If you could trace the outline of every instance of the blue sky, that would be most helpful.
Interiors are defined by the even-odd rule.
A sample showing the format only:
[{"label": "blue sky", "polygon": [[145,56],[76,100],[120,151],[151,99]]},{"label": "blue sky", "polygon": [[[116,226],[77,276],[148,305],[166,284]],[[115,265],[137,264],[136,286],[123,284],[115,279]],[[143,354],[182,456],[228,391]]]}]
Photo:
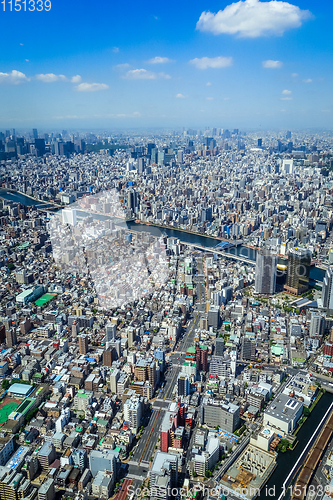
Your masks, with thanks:
[{"label": "blue sky", "polygon": [[137,2],[118,3],[107,0],[92,3],[85,0],[53,0],[51,10],[47,12],[9,12],[9,2],[4,13],[0,9],[0,22],[3,44],[0,62],[0,126],[8,128],[50,127],[55,128],[192,127],[214,126],[228,128],[331,128],[333,112],[333,79],[331,21],[333,14],[332,2],[299,0],[295,2],[246,0],[233,3],[229,1]]}]

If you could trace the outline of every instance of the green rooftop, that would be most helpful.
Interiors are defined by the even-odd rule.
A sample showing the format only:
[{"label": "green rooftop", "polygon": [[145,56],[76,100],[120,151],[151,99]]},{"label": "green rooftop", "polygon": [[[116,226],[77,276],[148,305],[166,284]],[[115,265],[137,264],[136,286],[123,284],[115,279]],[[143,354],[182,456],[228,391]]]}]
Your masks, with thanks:
[{"label": "green rooftop", "polygon": [[45,294],[37,300],[35,302],[36,305],[40,307],[42,307],[55,298],[56,298],[57,294],[45,293],[47,294]]},{"label": "green rooftop", "polygon": [[277,345],[273,345],[271,348],[272,355],[273,354],[279,356],[281,356],[283,353],[283,346]]}]

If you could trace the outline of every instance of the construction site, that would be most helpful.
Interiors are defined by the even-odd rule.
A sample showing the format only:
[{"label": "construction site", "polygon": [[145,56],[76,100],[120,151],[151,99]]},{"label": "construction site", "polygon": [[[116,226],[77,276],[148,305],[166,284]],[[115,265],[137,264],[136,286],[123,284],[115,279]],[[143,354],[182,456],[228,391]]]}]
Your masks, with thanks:
[{"label": "construction site", "polygon": [[256,497],[273,472],[276,466],[276,458],[277,454],[274,452],[262,450],[251,444],[245,448],[243,452],[221,479],[221,484],[226,486],[230,489],[244,496],[250,500],[254,499]]}]

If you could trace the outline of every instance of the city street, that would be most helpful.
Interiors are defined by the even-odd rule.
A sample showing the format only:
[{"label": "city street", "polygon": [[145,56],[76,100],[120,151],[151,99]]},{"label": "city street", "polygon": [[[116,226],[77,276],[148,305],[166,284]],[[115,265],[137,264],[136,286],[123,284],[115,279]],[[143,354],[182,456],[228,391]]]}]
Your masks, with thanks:
[{"label": "city street", "polygon": [[[150,460],[153,455],[160,433],[160,426],[166,409],[172,400],[178,376],[181,371],[187,349],[193,344],[195,332],[198,327],[200,319],[200,314],[195,308],[193,312],[193,317],[188,326],[183,338],[179,343],[178,351],[173,352],[169,357],[169,361],[172,365],[168,370],[165,376],[166,379],[164,388],[159,394],[153,405],[153,410],[148,424],[144,430],[130,462],[129,463],[133,465],[149,466]],[[198,266],[200,273],[197,285],[201,294],[201,299],[204,300],[205,294],[204,280],[202,258],[198,257]]]}]

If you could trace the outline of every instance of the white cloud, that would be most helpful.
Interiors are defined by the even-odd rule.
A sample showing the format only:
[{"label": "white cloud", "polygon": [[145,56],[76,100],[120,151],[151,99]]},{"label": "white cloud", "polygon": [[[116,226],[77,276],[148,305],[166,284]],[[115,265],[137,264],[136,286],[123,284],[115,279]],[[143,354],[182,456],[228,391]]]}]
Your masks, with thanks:
[{"label": "white cloud", "polygon": [[312,79],[308,78],[309,79],[304,79],[303,82],[306,83],[312,83]]},{"label": "white cloud", "polygon": [[16,85],[25,82],[30,81],[30,78],[26,77],[26,75],[25,74],[21,72],[16,70],[13,70],[9,73],[4,73],[0,72],[0,83],[4,83]]},{"label": "white cloud", "polygon": [[206,100],[211,101],[215,99],[212,97],[207,97]]},{"label": "white cloud", "polygon": [[110,114],[106,116],[109,118],[121,118],[136,117],[140,117],[141,115],[141,113],[136,111],[136,112],[130,113],[126,113]]},{"label": "white cloud", "polygon": [[76,115],[66,115],[64,116],[55,116],[52,118],[56,120],[73,119],[81,119],[85,117],[80,117]]},{"label": "white cloud", "polygon": [[292,97],[281,97],[281,100],[285,101],[289,101],[292,100]]},{"label": "white cloud", "polygon": [[163,73],[165,72],[161,72],[159,73],[158,74],[158,78],[167,79],[171,79],[171,76],[167,74]]},{"label": "white cloud", "polygon": [[150,80],[157,79],[171,79],[170,75],[160,72],[162,73],[156,73],[142,69],[134,69],[136,70],[131,70],[126,73],[124,77],[124,78],[131,79],[146,79]]},{"label": "white cloud", "polygon": [[176,98],[183,99],[187,97],[183,95],[184,94],[178,93],[176,96]]},{"label": "white cloud", "polygon": [[287,90],[283,90],[282,93],[284,95],[290,95],[292,92],[293,91]]},{"label": "white cloud", "polygon": [[92,92],[109,89],[109,86],[105,84],[97,83],[90,83],[92,84],[86,83],[81,83],[75,87],[75,90],[81,92]]},{"label": "white cloud", "polygon": [[118,64],[114,66],[113,65],[113,69],[120,70],[124,70],[130,67],[130,64],[126,63],[121,63],[123,64]]},{"label": "white cloud", "polygon": [[113,47],[112,51],[115,53],[118,53],[119,52],[119,48],[117,47]]},{"label": "white cloud", "polygon": [[29,62],[29,59],[25,59],[25,62]]},{"label": "white cloud", "polygon": [[161,64],[165,63],[172,62],[172,60],[166,57],[163,57],[157,56],[147,61],[147,63],[152,64]]},{"label": "white cloud", "polygon": [[68,79],[63,75],[58,75],[51,73],[47,74],[40,74],[36,75],[36,79],[46,83],[52,83],[58,81],[68,81]]},{"label": "white cloud", "polygon": [[281,61],[275,60],[267,60],[262,62],[262,65],[264,68],[273,69],[281,68],[283,64]]},{"label": "white cloud", "polygon": [[211,32],[216,35],[224,33],[225,34],[237,35],[240,37],[246,37],[253,38],[262,36],[273,35],[281,36],[288,29],[301,27],[303,21],[311,17],[311,13],[307,10],[302,10],[298,7],[287,2],[274,0],[267,2],[261,2],[258,0],[245,0],[230,4],[222,10],[215,14],[210,12],[202,12],[196,27],[198,30]]},{"label": "white cloud", "polygon": [[215,68],[222,68],[230,66],[234,63],[232,57],[227,57],[217,56],[219,57],[212,58],[206,57],[200,58],[196,58],[192,60],[188,61],[192,64],[196,66],[196,68],[200,69]]},{"label": "white cloud", "polygon": [[77,76],[73,76],[71,79],[71,83],[80,83],[82,79],[80,75],[75,75]]},{"label": "white cloud", "polygon": [[213,85],[209,82],[207,82],[206,86],[210,86]]},{"label": "white cloud", "polygon": [[297,73],[293,73],[290,75],[294,78],[298,76],[298,74]]}]

